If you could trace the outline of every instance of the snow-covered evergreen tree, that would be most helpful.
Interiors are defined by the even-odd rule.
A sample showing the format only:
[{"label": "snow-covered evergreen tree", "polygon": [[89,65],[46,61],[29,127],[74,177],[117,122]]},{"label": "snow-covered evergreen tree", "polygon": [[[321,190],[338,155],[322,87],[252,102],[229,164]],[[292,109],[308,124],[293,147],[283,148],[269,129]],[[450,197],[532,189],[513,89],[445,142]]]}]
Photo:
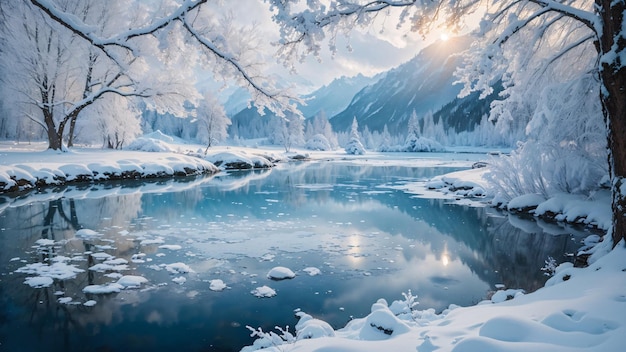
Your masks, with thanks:
[{"label": "snow-covered evergreen tree", "polygon": [[362,155],[366,152],[364,147],[360,139],[360,136],[358,130],[358,123],[356,117],[354,117],[351,127],[350,132],[350,138],[348,142],[345,147],[346,153],[354,155]]},{"label": "snow-covered evergreen tree", "polygon": [[420,127],[419,120],[414,110],[409,118],[407,127],[408,133],[404,145],[401,151],[412,152],[425,152],[442,151],[444,150],[443,146],[439,143],[435,141],[421,136],[420,133]]}]

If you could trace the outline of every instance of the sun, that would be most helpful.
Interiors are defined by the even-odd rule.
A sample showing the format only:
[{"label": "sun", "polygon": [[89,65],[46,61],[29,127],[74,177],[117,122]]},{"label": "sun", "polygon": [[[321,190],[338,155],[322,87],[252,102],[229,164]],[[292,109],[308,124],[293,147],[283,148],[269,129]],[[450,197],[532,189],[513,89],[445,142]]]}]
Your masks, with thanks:
[{"label": "sun", "polygon": [[441,33],[440,35],[440,39],[443,41],[447,41],[450,37],[447,33]]}]

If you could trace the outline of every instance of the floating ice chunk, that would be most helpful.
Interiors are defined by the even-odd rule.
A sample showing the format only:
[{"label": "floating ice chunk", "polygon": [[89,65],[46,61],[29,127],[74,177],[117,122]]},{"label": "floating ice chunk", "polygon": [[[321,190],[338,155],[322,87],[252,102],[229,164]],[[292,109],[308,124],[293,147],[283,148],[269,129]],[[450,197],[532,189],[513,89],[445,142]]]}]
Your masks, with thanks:
[{"label": "floating ice chunk", "polygon": [[269,253],[264,255],[260,258],[260,259],[264,261],[270,261],[274,260],[275,256],[276,255],[270,254]]},{"label": "floating ice chunk", "polygon": [[103,264],[114,266],[126,264],[129,262],[125,259],[121,258],[116,258],[114,259],[106,260]]},{"label": "floating ice chunk", "polygon": [[77,237],[85,239],[89,239],[95,237],[101,236],[101,234],[92,230],[88,229],[81,229],[76,232],[75,237]]},{"label": "floating ice chunk", "polygon": [[90,255],[95,259],[100,260],[105,260],[114,258],[115,257],[107,253],[101,252],[97,252],[99,253],[94,253]]},{"label": "floating ice chunk", "polygon": [[126,275],[119,278],[118,282],[116,283],[124,288],[138,288],[143,284],[148,282],[148,281],[145,277],[133,275]]},{"label": "floating ice chunk", "polygon": [[181,276],[180,277],[176,277],[172,279],[172,281],[180,285],[184,284],[187,280],[185,277]]},{"label": "floating ice chunk", "polygon": [[267,298],[272,297],[276,295],[276,291],[268,286],[264,285],[265,286],[258,287],[251,291],[251,293],[257,297],[262,298]]},{"label": "floating ice chunk", "polygon": [[27,277],[24,282],[26,284],[34,288],[43,288],[51,286],[54,280],[50,277],[44,276],[38,276],[36,277]]},{"label": "floating ice chunk", "polygon": [[40,239],[35,242],[38,246],[46,247],[44,246],[52,246],[56,243],[55,242],[54,240],[46,239]]},{"label": "floating ice chunk", "polygon": [[159,237],[155,239],[145,239],[140,242],[140,245],[148,245],[163,244],[164,242],[164,240],[160,237]]},{"label": "floating ice chunk", "polygon": [[219,279],[213,279],[215,280],[211,280],[210,283],[209,289],[212,291],[222,291],[227,288],[227,287],[223,281]]},{"label": "floating ice chunk", "polygon": [[274,280],[278,280],[291,279],[295,277],[295,273],[291,270],[288,268],[280,266],[272,268],[268,273],[267,276],[270,279]]},{"label": "floating ice chunk", "polygon": [[87,294],[102,294],[119,293],[123,288],[123,286],[117,283],[108,283],[110,284],[98,285],[90,285],[83,288],[83,292]]},{"label": "floating ice chunk", "polygon": [[69,304],[73,299],[70,297],[61,297],[60,299],[59,297],[57,301],[62,304]]},{"label": "floating ice chunk", "polygon": [[321,274],[321,270],[315,267],[308,267],[301,270],[303,271],[307,273],[309,274],[307,275],[314,276],[319,275]]},{"label": "floating ice chunk", "polygon": [[115,272],[114,273],[110,273],[103,275],[106,277],[108,277],[114,279],[118,279],[122,277],[123,275],[119,273]]},{"label": "floating ice chunk", "polygon": [[95,306],[98,303],[94,300],[89,300],[85,302],[84,301],[83,305],[89,307]]},{"label": "floating ice chunk", "polygon": [[115,271],[122,271],[129,270],[129,269],[128,265],[124,264],[118,265],[110,265],[105,263],[101,263],[93,266],[89,267],[89,270],[98,272]]},{"label": "floating ice chunk", "polygon": [[9,260],[10,262],[15,261],[17,261],[21,259],[20,257],[16,257],[12,258]]},{"label": "floating ice chunk", "polygon": [[35,263],[29,264],[23,267],[18,268],[15,272],[22,273],[31,274],[48,277],[54,279],[65,280],[75,278],[77,273],[83,272],[84,270],[78,268],[73,265],[69,265],[63,262],[57,262],[50,265],[42,263]]},{"label": "floating ice chunk", "polygon": [[143,258],[147,255],[144,253],[138,253],[132,255],[131,260],[133,263],[145,263],[145,261]]},{"label": "floating ice chunk", "polygon": [[166,265],[165,268],[168,272],[175,274],[182,273],[186,273],[195,272],[189,266],[181,262],[176,262],[178,263],[174,263]]},{"label": "floating ice chunk", "polygon": [[178,250],[182,249],[182,246],[178,245],[161,245],[157,248],[163,249],[174,250]]}]

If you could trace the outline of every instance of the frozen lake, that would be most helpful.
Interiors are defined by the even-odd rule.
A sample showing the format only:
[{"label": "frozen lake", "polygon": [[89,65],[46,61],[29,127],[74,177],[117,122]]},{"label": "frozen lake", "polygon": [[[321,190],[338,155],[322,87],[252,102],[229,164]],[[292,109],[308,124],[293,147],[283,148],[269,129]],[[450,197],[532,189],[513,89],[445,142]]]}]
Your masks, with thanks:
[{"label": "frozen lake", "polygon": [[[113,185],[109,184],[61,189],[16,200],[0,200],[0,258],[1,268],[0,295],[0,349],[9,351],[26,350],[66,351],[83,349],[109,351],[156,351],[187,350],[236,351],[253,341],[245,325],[269,331],[276,325],[295,326],[294,310],[300,309],[339,328],[352,318],[365,316],[376,299],[399,300],[408,289],[420,297],[418,309],[444,310],[449,304],[469,305],[485,299],[497,284],[528,290],[541,288],[546,278],[540,269],[549,255],[561,262],[580,247],[579,241],[587,232],[510,217],[489,207],[466,207],[439,200],[419,198],[396,189],[403,184],[459,169],[447,167],[368,166],[336,161],[283,164],[272,170],[257,172],[224,173],[211,179]],[[118,282],[121,276],[148,279],[137,288],[126,288],[117,293],[84,293],[85,287]],[[50,283],[24,282],[42,275],[42,268],[59,268],[59,275],[74,270],[73,275]],[[275,266],[287,267],[297,274],[292,280],[272,281],[265,276]],[[266,285],[277,293],[270,298],[259,298],[251,292]],[[218,279],[228,287],[221,291]]]}]

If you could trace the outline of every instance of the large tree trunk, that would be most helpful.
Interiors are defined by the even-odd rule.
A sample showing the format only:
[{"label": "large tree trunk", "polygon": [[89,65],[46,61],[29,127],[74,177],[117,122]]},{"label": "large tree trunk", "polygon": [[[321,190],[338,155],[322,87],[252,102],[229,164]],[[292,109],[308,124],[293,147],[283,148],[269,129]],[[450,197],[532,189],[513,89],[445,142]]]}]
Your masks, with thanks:
[{"label": "large tree trunk", "polygon": [[602,36],[598,44],[601,57],[600,77],[602,82],[601,101],[608,132],[609,168],[612,184],[612,210],[613,220],[612,237],[614,247],[621,240],[625,239],[626,231],[626,100],[626,69],[620,59],[626,47],[626,40],[622,35],[622,23],[626,5],[622,2],[610,0],[597,0],[603,25]]},{"label": "large tree trunk", "polygon": [[48,139],[49,146],[48,144],[48,149],[57,150],[62,150],[62,137],[57,133],[57,129],[53,117],[52,112],[43,108],[44,122],[46,126],[46,130]]}]

